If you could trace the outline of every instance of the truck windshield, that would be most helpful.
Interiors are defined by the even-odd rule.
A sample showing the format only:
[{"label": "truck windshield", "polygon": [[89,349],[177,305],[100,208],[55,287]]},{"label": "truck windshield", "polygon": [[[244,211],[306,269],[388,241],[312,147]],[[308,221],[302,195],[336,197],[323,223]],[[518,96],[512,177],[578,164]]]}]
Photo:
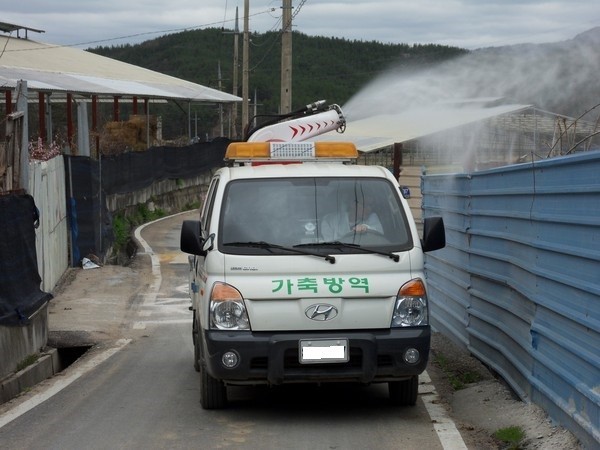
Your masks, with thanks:
[{"label": "truck windshield", "polygon": [[[277,254],[277,249],[272,248],[268,250],[259,246],[240,246],[239,242],[267,242],[288,247],[299,246],[308,249],[329,254],[352,253],[364,253],[361,247],[383,252],[405,251],[413,247],[413,243],[397,188],[387,180],[379,178],[320,178],[268,179],[234,180],[227,185],[220,219],[219,246],[224,253],[251,254]],[[338,243],[354,244],[345,246]]]}]

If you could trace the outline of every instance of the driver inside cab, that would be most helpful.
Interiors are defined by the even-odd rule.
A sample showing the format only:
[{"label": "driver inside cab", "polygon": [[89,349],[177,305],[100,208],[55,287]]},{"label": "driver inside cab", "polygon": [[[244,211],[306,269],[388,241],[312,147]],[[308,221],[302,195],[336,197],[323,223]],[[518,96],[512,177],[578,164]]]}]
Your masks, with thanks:
[{"label": "driver inside cab", "polygon": [[321,225],[321,234],[324,241],[335,241],[347,236],[366,233],[372,231],[383,234],[383,228],[378,215],[371,209],[371,203],[367,197],[358,195],[346,200],[337,211],[329,214],[324,217]]}]

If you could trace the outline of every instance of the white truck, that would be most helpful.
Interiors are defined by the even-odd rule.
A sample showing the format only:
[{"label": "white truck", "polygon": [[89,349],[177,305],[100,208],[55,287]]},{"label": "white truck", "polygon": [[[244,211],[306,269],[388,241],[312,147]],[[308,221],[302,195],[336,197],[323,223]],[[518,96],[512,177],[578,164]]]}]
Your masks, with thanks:
[{"label": "white truck", "polygon": [[[423,239],[419,238],[413,217],[393,175],[383,167],[356,165],[357,151],[352,143],[301,141],[299,135],[346,125],[340,109],[319,102],[304,109],[299,117],[291,117],[251,134],[247,142],[230,143],[225,157],[230,166],[219,169],[212,180],[198,220],[183,221],[180,249],[190,255],[190,288],[193,316],[194,367],[200,372],[200,401],[203,409],[223,408],[227,403],[227,385],[354,382],[366,384],[388,382],[390,400],[397,405],[415,405],[418,391],[418,376],[426,367],[430,346],[430,332],[423,253],[445,246],[444,226],[441,217],[425,218]],[[258,135],[266,136],[271,142],[254,141]]]}]

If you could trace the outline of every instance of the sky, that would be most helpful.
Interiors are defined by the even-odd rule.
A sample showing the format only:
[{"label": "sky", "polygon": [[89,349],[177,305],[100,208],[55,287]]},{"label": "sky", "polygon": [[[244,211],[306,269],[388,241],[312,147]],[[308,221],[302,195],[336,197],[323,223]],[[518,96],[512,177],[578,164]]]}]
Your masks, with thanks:
[{"label": "sky", "polygon": [[[570,39],[582,32],[600,25],[600,0],[522,0],[292,0],[294,30],[312,36],[338,37],[353,40],[410,44],[437,44],[472,49],[527,43],[555,42]],[[213,27],[234,28],[236,6],[239,10],[240,30],[243,30],[244,0],[238,0],[52,0],[24,0],[17,2],[2,2],[0,21],[43,30],[43,34],[29,32],[28,37],[36,41],[83,48],[137,43],[180,31]],[[261,33],[281,29],[281,12],[282,0],[249,0],[249,31]]]}]

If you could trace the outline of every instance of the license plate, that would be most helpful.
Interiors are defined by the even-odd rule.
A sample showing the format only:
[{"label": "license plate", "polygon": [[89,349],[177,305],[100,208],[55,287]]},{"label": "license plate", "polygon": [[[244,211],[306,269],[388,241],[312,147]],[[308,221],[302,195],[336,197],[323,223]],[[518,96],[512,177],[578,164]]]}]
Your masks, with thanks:
[{"label": "license plate", "polygon": [[300,340],[299,345],[299,359],[301,364],[324,363],[341,363],[348,362],[349,358],[348,353],[348,339],[316,339],[314,340]]}]

